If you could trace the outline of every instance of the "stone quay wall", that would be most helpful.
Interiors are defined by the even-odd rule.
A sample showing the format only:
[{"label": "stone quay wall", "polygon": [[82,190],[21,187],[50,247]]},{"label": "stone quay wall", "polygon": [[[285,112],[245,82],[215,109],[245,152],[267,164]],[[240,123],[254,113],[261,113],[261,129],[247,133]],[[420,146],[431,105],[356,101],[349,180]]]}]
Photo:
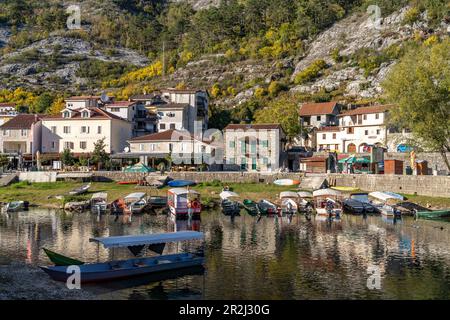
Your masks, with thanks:
[{"label": "stone quay wall", "polygon": [[[428,167],[431,175],[433,169],[434,171],[436,168],[440,175],[446,175],[450,173],[445,163],[441,154],[437,153],[417,153],[416,160],[424,160],[428,162]],[[404,171],[406,166],[410,166],[410,153],[385,153],[385,159],[400,160],[404,162]],[[450,153],[447,153],[447,158],[450,158]]]},{"label": "stone quay wall", "polygon": [[359,188],[366,191],[388,191],[407,194],[414,194],[426,196],[443,197],[450,197],[450,176],[424,176],[402,175],[371,175],[361,174],[357,175],[341,174],[329,174],[327,180],[338,186],[343,186]]}]

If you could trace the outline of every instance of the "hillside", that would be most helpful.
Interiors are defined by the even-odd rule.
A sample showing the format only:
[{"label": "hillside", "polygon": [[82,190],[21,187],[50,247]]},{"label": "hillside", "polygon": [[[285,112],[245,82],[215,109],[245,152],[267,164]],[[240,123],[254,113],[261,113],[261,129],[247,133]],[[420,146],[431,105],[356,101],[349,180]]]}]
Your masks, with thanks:
[{"label": "hillside", "polygon": [[[216,106],[235,106],[255,99],[270,100],[285,90],[312,100],[376,101],[382,95],[380,82],[412,42],[433,40],[448,36],[450,16],[450,7],[446,1],[417,0],[413,1],[380,1],[382,18],[380,26],[376,28],[366,9],[373,1],[291,0],[259,1],[251,0],[240,1],[188,0],[129,1],[115,0],[99,1],[87,0],[81,1],[82,30],[72,31],[65,29],[65,9],[71,1],[8,1],[0,6],[9,14],[0,14],[0,89],[12,90],[22,88],[37,95],[48,92],[52,95],[106,91],[123,99],[132,94],[164,86],[201,87],[209,90]],[[14,15],[15,10],[26,13],[19,16]]]}]

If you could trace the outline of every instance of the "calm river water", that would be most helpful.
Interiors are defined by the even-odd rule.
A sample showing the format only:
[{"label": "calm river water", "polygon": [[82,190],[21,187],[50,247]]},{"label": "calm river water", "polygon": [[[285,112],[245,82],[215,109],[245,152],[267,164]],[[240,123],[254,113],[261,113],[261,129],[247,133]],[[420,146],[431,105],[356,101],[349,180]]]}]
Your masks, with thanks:
[{"label": "calm river water", "polygon": [[[395,223],[379,216],[367,217],[345,215],[340,221],[321,221],[314,219],[307,221],[304,216],[295,216],[290,222],[288,218],[264,217],[260,220],[245,214],[233,220],[217,212],[202,213],[201,221],[179,221],[175,223],[168,216],[134,216],[130,222],[109,215],[99,216],[90,213],[74,214],[34,208],[28,212],[5,214],[0,214],[0,264],[7,264],[13,261],[24,262],[35,265],[45,265],[50,264],[41,248],[45,247],[63,254],[89,262],[103,261],[111,258],[111,252],[89,242],[89,237],[151,233],[182,230],[196,230],[206,232],[206,271],[189,270],[182,274],[170,275],[168,279],[154,278],[141,278],[96,286],[90,285],[84,287],[103,299],[331,299],[421,299],[450,298],[450,223],[443,222],[417,221],[407,218]],[[373,289],[368,289],[369,270],[374,268],[380,275],[380,287]],[[129,257],[129,251],[117,249],[114,254],[118,256]],[[170,245],[166,250],[173,251],[177,248]]]}]

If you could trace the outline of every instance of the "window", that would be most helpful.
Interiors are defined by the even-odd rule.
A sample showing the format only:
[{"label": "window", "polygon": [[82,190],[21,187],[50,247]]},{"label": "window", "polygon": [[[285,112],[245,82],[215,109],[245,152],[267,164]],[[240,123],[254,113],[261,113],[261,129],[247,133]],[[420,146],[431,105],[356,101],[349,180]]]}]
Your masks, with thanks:
[{"label": "window", "polygon": [[89,112],[87,111],[83,111],[82,114],[82,118],[89,118]]},{"label": "window", "polygon": [[252,158],[252,170],[256,170],[257,168],[257,159],[256,158]]},{"label": "window", "polygon": [[366,120],[367,120],[367,115],[365,115],[367,114],[363,115],[363,119]]},{"label": "window", "polygon": [[155,151],[156,147],[155,149],[155,144],[150,144],[150,147],[151,151]]},{"label": "window", "polygon": [[110,110],[112,111],[110,112],[115,112],[116,113],[120,112],[120,108],[116,107],[112,107]]},{"label": "window", "polygon": [[100,126],[98,126],[97,131],[98,134],[101,134],[102,132],[102,127]]},{"label": "window", "polygon": [[377,131],[377,135],[380,135],[381,134],[381,130],[379,129],[377,129],[376,133]]},{"label": "window", "polygon": [[247,168],[246,158],[241,158],[241,170],[246,170]]},{"label": "window", "polygon": [[336,152],[339,148],[339,144],[338,146],[336,143],[334,151],[335,150]]},{"label": "window", "polygon": [[316,120],[319,121],[321,121],[321,116],[316,116]]},{"label": "window", "polygon": [[68,108],[72,108],[73,106],[73,104],[72,103],[68,103],[67,106]]},{"label": "window", "polygon": [[164,124],[160,124],[160,128],[161,130],[165,130],[166,129],[166,125]]},{"label": "window", "polygon": [[54,150],[56,146],[56,145],[55,141],[52,141],[51,144],[51,149]]},{"label": "window", "polygon": [[266,157],[263,158],[263,163],[264,165],[268,165],[269,161],[270,160]]},{"label": "window", "polygon": [[169,151],[172,152],[173,150],[173,144],[171,143],[169,143]]},{"label": "window", "polygon": [[349,127],[348,129],[347,127],[347,133],[349,134],[353,134],[354,132],[354,128],[353,127]]},{"label": "window", "polygon": [[322,139],[325,140],[326,138],[326,134],[322,134]]},{"label": "window", "polygon": [[26,129],[22,129],[21,132],[21,136],[23,136],[23,137],[28,135],[28,130]]},{"label": "window", "polygon": [[230,141],[229,146],[231,148],[235,148],[235,141]]},{"label": "window", "polygon": [[369,131],[367,130],[365,130],[365,134],[366,136],[369,135]]},{"label": "window", "polygon": [[64,134],[70,134],[70,130],[71,132],[70,127],[71,126],[64,126],[63,130]]},{"label": "window", "polygon": [[72,142],[64,142],[64,149],[68,149],[73,150],[74,148],[74,143]]},{"label": "window", "polygon": [[58,133],[57,132],[57,127],[56,126],[52,126],[51,128],[51,132],[54,134]]},{"label": "window", "polygon": [[252,141],[250,147],[251,145],[251,152],[252,154],[256,154],[257,147],[256,142],[257,141]]},{"label": "window", "polygon": [[145,149],[145,145],[144,144],[140,144],[139,146],[139,150],[142,151],[146,150]]},{"label": "window", "polygon": [[81,133],[89,133],[90,129],[89,131],[89,127],[85,126],[82,126],[81,129]]},{"label": "window", "polygon": [[170,124],[170,129],[172,130],[176,129],[176,125],[174,124]]},{"label": "window", "polygon": [[3,130],[3,136],[9,136],[9,130]]},{"label": "window", "polygon": [[268,140],[263,140],[262,142],[262,146],[265,148],[268,148]]},{"label": "window", "polygon": [[244,153],[245,153],[247,148],[246,149],[246,145],[245,141],[241,141],[241,152]]},{"label": "window", "polygon": [[70,118],[70,112],[69,111],[65,111],[63,114],[63,118]]},{"label": "window", "polygon": [[375,119],[379,119],[379,113],[376,113],[375,117],[377,118]]},{"label": "window", "polygon": [[333,133],[332,138],[335,139],[336,139],[336,133]]},{"label": "window", "polygon": [[87,147],[87,142],[85,141],[80,141],[80,149],[81,149],[85,150]]}]

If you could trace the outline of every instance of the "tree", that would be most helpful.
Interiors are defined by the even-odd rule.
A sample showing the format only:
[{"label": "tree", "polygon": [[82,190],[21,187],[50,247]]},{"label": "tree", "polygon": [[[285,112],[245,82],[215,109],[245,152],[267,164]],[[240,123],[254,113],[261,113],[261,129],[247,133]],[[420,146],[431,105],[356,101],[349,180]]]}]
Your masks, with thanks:
[{"label": "tree", "polygon": [[63,165],[65,166],[69,166],[73,165],[74,161],[74,158],[72,153],[70,149],[68,148],[66,148],[60,155],[60,159]]},{"label": "tree", "polygon": [[97,164],[98,169],[100,169],[102,165],[106,164],[110,159],[109,155],[108,154],[105,150],[106,146],[105,142],[105,138],[104,138],[100,140],[99,140],[95,143],[94,144],[94,150],[92,154],[92,158],[91,159],[94,164]]},{"label": "tree", "polygon": [[255,116],[256,123],[280,123],[287,136],[292,139],[297,136],[300,132],[300,126],[298,112],[298,103],[296,97],[286,94],[273,101],[265,108],[261,110],[256,111]]},{"label": "tree", "polygon": [[445,153],[450,151],[450,63],[450,42],[448,38],[440,43],[428,46],[422,45],[409,51],[392,70],[383,84],[388,101],[395,104],[390,113],[390,122],[401,128],[406,128],[411,130],[414,140],[419,142],[426,149],[437,151],[441,154],[450,171],[450,162]]}]

